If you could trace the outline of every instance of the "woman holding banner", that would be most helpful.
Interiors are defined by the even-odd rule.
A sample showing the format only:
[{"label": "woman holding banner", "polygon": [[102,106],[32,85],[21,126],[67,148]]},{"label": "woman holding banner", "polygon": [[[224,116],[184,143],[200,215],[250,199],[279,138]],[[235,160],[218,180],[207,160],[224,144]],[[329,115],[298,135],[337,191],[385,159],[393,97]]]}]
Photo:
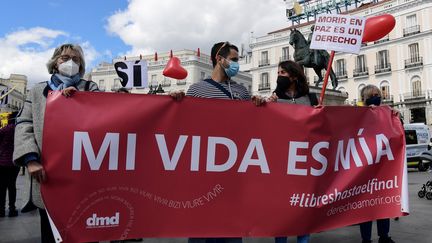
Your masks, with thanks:
[{"label": "woman holding banner", "polygon": [[41,160],[43,126],[45,107],[47,96],[50,91],[60,91],[67,97],[72,96],[75,91],[98,91],[97,84],[91,81],[87,81],[82,79],[85,72],[85,63],[82,48],[78,45],[68,44],[64,44],[56,48],[51,58],[47,64],[48,72],[52,74],[50,80],[36,84],[29,93],[22,111],[17,119],[15,134],[15,142],[13,158],[15,164],[21,166],[26,166],[30,176],[34,178],[31,193],[33,202],[39,209],[41,224],[41,239],[43,243],[48,243],[55,242],[48,218],[40,193],[40,184],[47,180],[44,168],[44,161]]},{"label": "woman holding banner", "polygon": [[[374,106],[372,105],[379,106],[381,103],[381,97],[382,97],[380,89],[374,85],[366,85],[361,91],[361,96],[363,104],[369,106]],[[377,227],[379,238],[379,243],[395,243],[389,236],[390,224],[390,219],[378,219],[377,222]],[[360,224],[360,230],[363,243],[367,243],[372,242],[371,238],[372,228],[372,221],[368,221],[370,222],[365,222]]]},{"label": "woman holding banner", "polygon": [[[291,61],[284,61],[279,63],[278,70],[277,86],[273,94],[269,99],[269,101],[285,102],[286,103],[306,105],[318,105],[318,99],[314,93],[309,93],[309,87],[307,83],[306,78],[304,74],[303,69],[300,65],[295,62]],[[297,236],[297,243],[305,243],[309,242],[310,235]],[[287,243],[287,237],[275,237],[275,243]]]}]

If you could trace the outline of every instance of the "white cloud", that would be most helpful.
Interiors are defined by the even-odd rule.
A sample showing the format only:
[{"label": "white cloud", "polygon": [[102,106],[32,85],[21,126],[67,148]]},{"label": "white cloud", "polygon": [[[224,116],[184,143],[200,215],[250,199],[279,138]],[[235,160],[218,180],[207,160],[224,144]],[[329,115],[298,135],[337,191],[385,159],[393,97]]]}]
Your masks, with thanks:
[{"label": "white cloud", "polygon": [[217,1],[211,0],[188,0],[184,1],[170,0],[148,0],[144,1],[138,0],[131,0],[127,9],[117,12],[108,18],[106,28],[109,33],[117,35],[128,45],[132,47],[128,54],[148,54],[155,51],[162,52],[172,50],[202,48],[204,52],[209,53],[212,45],[216,42],[228,40],[240,47],[241,43],[248,45],[251,30],[256,37],[278,29],[287,27],[288,23],[285,14],[285,3],[281,0],[239,0],[235,1],[221,0]]},{"label": "white cloud", "polygon": [[[34,27],[36,28],[24,29],[7,34],[4,37],[0,38],[0,53],[2,53],[2,57],[0,60],[0,76],[3,78],[8,78],[12,74],[22,74],[27,76],[29,82],[27,87],[31,88],[35,83],[48,80],[50,76],[45,65],[51,57],[58,42],[62,43],[65,41],[58,38],[64,38],[70,36],[66,32],[58,30],[54,30],[41,27]],[[80,43],[84,50],[87,66],[96,59],[99,54],[91,45],[89,42]]]}]

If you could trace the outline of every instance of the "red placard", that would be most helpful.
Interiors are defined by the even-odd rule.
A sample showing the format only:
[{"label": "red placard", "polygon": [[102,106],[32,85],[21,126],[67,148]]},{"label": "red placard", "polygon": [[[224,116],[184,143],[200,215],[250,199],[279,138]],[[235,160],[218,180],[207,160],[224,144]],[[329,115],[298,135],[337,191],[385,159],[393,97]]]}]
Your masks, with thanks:
[{"label": "red placard", "polygon": [[42,188],[43,198],[50,215],[65,242],[82,242],[147,237],[236,237],[302,235],[380,218],[396,217],[408,212],[404,172],[405,143],[403,129],[398,117],[389,107],[354,107],[346,106],[315,108],[307,106],[271,103],[257,108],[252,102],[193,98],[187,97],[178,102],[167,96],[77,92],[72,98],[66,98],[55,92],[48,97],[45,118],[42,159],[48,179]]}]

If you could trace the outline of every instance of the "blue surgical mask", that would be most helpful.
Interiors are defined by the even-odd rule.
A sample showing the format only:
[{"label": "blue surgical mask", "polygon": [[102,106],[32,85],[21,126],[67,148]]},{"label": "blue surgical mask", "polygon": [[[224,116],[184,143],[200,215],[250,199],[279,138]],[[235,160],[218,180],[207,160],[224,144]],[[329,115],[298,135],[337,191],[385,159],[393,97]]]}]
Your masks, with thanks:
[{"label": "blue surgical mask", "polygon": [[367,99],[366,100],[366,105],[370,106],[371,105],[379,106],[381,103],[381,97],[379,96],[373,96]]},{"label": "blue surgical mask", "polygon": [[226,69],[225,67],[224,70],[225,72],[228,77],[229,78],[233,77],[237,74],[239,70],[239,66],[238,62],[233,61],[229,61],[229,65]]}]

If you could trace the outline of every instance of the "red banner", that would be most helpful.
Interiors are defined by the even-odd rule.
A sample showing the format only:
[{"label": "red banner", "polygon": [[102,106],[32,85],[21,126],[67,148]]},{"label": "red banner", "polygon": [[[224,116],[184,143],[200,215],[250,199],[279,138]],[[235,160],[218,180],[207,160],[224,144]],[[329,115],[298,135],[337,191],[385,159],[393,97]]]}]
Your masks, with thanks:
[{"label": "red banner", "polygon": [[397,115],[388,107],[354,107],[346,106],[315,108],[307,106],[271,103],[256,108],[251,102],[192,98],[187,97],[178,103],[167,96],[77,92],[72,98],[66,98],[57,93],[49,95],[46,109],[42,156],[48,179],[42,188],[43,198],[50,215],[64,242],[83,242],[144,237],[238,237],[299,235],[331,229],[379,218],[398,217],[408,212],[404,163],[405,150],[403,129]]}]

